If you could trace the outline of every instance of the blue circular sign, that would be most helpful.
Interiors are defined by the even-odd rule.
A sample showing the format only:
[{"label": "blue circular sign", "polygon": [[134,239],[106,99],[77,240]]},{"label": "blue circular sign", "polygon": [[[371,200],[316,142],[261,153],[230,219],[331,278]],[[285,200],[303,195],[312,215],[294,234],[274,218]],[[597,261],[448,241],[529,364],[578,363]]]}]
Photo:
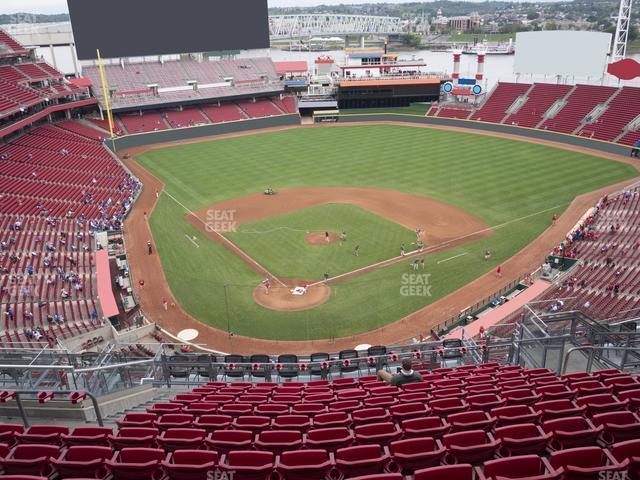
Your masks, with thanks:
[{"label": "blue circular sign", "polygon": [[450,82],[448,82],[444,84],[443,89],[446,93],[450,93],[453,89],[453,84]]},{"label": "blue circular sign", "polygon": [[482,91],[482,89],[480,85],[474,85],[472,89],[472,93],[476,95],[480,94]]}]

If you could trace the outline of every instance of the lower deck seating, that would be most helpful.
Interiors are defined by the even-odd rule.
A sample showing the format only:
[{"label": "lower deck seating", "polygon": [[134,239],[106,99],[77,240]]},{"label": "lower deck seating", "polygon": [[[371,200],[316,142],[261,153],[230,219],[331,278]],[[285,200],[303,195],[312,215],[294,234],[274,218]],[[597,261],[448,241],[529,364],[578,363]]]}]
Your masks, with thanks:
[{"label": "lower deck seating", "polygon": [[0,345],[19,347],[44,345],[95,329],[102,324],[97,293],[93,235],[99,230],[119,228],[141,186],[94,137],[98,129],[68,121],[57,125],[44,125],[0,147]]}]

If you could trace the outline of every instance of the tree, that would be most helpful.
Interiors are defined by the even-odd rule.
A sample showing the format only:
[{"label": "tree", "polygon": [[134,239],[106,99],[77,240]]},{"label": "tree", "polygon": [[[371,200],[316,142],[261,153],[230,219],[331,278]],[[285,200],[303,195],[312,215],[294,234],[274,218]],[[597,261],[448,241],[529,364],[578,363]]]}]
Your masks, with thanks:
[{"label": "tree", "polygon": [[538,19],[540,15],[539,14],[537,11],[529,11],[527,14],[527,19],[531,21],[534,20]]},{"label": "tree", "polygon": [[411,33],[406,33],[403,37],[403,43],[413,48],[419,48],[421,45],[422,41],[420,35],[410,32]]}]

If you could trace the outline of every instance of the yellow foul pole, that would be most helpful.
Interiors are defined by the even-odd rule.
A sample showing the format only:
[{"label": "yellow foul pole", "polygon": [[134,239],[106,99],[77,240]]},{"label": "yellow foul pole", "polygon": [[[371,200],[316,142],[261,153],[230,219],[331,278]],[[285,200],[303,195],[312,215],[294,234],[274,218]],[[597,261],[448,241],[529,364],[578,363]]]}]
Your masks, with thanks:
[{"label": "yellow foul pole", "polygon": [[115,152],[114,131],[114,125],[110,101],[108,93],[108,87],[105,74],[99,49],[97,49],[97,55],[98,63],[102,86],[104,101],[105,99],[105,105],[107,112],[107,116],[109,127],[110,136],[113,143],[114,150]]}]

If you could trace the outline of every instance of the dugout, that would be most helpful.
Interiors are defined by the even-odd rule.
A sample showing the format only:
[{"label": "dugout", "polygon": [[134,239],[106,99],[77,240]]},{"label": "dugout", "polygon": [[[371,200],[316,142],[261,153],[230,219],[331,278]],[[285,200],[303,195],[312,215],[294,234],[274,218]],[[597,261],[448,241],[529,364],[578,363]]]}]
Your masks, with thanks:
[{"label": "dugout", "polygon": [[320,110],[313,112],[313,117],[314,123],[337,122],[339,118],[340,112],[339,110]]}]

